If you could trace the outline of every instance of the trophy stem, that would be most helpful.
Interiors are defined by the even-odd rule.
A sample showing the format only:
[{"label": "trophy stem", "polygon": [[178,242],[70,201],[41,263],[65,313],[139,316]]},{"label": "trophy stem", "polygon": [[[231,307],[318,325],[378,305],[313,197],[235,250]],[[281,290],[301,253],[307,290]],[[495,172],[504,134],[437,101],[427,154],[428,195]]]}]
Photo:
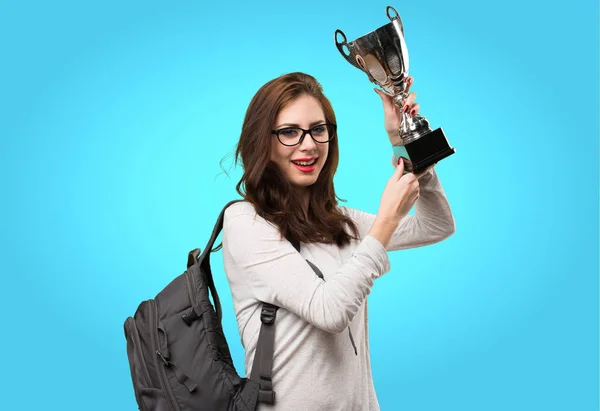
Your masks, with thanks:
[{"label": "trophy stem", "polygon": [[398,133],[400,138],[403,139],[403,135],[404,136],[408,135],[411,130],[414,129],[414,125],[412,117],[410,114],[403,111],[403,107],[405,103],[406,98],[409,97],[407,93],[403,91],[399,95],[394,96],[393,101],[398,108],[400,109],[402,116],[400,128]]},{"label": "trophy stem", "polygon": [[407,135],[414,126],[412,118],[409,113],[403,112],[402,113],[402,121],[400,131],[400,137],[402,138]]}]

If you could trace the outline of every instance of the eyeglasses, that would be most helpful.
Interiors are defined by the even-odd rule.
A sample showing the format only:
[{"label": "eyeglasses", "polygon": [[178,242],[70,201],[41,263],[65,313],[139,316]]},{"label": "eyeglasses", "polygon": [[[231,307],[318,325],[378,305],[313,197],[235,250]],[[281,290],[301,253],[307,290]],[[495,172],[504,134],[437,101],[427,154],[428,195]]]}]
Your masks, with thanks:
[{"label": "eyeglasses", "polygon": [[326,143],[334,138],[336,129],[336,125],[331,123],[316,125],[309,130],[296,127],[287,127],[276,130],[272,130],[272,133],[276,135],[280,143],[286,146],[294,146],[300,144],[308,133],[314,141],[318,143]]}]

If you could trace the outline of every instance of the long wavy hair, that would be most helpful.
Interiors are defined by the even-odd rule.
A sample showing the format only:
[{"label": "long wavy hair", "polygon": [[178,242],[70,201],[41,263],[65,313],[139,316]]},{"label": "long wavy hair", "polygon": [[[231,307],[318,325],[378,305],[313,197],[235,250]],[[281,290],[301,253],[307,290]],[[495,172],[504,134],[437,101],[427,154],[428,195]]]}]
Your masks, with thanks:
[{"label": "long wavy hair", "polygon": [[320,102],[327,122],[336,124],[335,114],[329,101],[323,94],[322,87],[313,76],[297,72],[284,75],[270,81],[260,88],[251,101],[247,110],[235,154],[235,164],[241,161],[244,171],[241,179],[236,186],[237,192],[247,201],[253,204],[257,214],[279,227],[282,237],[293,238],[301,242],[335,244],[342,246],[359,237],[358,230],[354,222],[337,209],[338,201],[346,201],[336,196],[333,180],[338,164],[339,154],[337,135],[329,142],[328,156],[316,182],[308,187],[310,193],[307,219],[304,212],[300,195],[276,164],[270,160],[271,152],[272,131],[277,115],[285,106],[299,97],[306,95],[314,97]]}]

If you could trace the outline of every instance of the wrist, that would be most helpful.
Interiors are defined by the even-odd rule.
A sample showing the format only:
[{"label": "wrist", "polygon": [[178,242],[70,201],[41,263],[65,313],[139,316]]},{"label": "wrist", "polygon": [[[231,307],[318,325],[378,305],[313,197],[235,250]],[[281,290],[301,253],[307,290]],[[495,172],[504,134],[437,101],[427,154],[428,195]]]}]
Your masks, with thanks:
[{"label": "wrist", "polygon": [[388,246],[396,227],[397,227],[398,223],[394,223],[394,219],[385,218],[378,214],[369,231],[367,235],[371,236],[377,240],[387,249]]},{"label": "wrist", "polygon": [[402,145],[402,138],[399,136],[398,131],[394,131],[396,132],[388,132],[388,138],[392,146],[401,145]]}]

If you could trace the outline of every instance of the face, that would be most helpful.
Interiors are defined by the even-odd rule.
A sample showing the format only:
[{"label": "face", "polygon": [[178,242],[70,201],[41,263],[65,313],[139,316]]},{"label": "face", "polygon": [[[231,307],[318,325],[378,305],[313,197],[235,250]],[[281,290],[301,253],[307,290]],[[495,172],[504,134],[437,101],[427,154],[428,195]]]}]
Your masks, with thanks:
[{"label": "face", "polygon": [[[293,186],[303,189],[315,183],[324,165],[328,155],[329,142],[318,143],[307,133],[301,143],[295,146],[286,146],[280,143],[277,137],[272,135],[271,160],[276,163]],[[307,130],[319,125],[327,123],[320,102],[312,96],[304,95],[294,100],[283,107],[276,118],[273,130],[278,130],[289,127],[297,127]],[[325,128],[320,128],[314,133],[315,138],[319,139],[319,132]],[[314,165],[306,165],[314,162]]]}]

